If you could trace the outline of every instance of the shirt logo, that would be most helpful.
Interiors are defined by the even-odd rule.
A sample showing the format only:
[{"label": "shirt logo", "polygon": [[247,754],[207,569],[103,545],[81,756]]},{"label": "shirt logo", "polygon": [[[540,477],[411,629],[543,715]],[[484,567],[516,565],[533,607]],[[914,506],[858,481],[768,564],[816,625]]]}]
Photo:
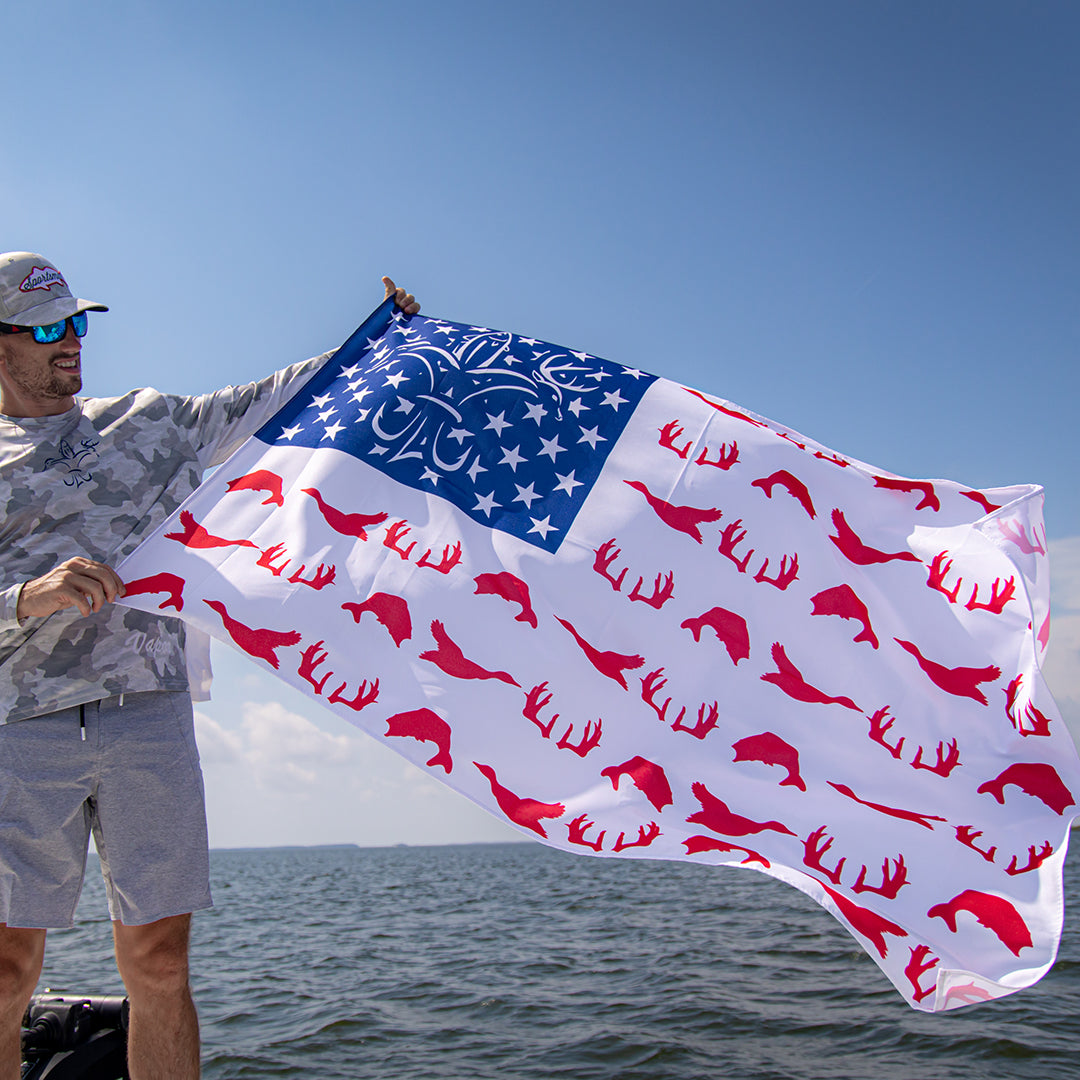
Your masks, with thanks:
[{"label": "shirt logo", "polygon": [[86,468],[88,455],[92,460],[100,440],[88,439],[82,441],[80,447],[77,451],[64,439],[59,444],[59,456],[48,459],[45,463],[46,468],[60,467],[65,474],[64,485],[77,487],[93,479],[93,474]]},{"label": "shirt logo", "polygon": [[31,271],[19,286],[19,291],[24,293],[39,290],[50,291],[53,285],[58,284],[66,288],[67,284],[60,273],[52,267],[40,267],[34,266]]}]

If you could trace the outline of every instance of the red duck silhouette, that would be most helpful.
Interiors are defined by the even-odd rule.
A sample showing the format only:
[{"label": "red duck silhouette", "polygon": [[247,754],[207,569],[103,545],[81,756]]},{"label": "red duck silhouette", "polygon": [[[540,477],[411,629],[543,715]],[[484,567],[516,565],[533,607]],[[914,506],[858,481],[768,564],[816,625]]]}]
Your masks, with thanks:
[{"label": "red duck silhouette", "polygon": [[205,603],[218,613],[222,620],[224,627],[238,647],[250,655],[264,660],[277,670],[280,664],[275,649],[298,644],[301,640],[301,633],[294,631],[282,632],[269,629],[252,629],[229,615],[223,602],[203,599]]},{"label": "red duck silhouette", "polygon": [[435,620],[430,624],[431,632],[437,644],[437,649],[420,653],[420,659],[429,660],[447,674],[459,679],[477,679],[481,680],[496,679],[515,686],[520,685],[507,672],[489,670],[465,657],[462,650],[448,635],[442,622]]},{"label": "red duck silhouette", "polygon": [[723,513],[715,507],[707,510],[686,506],[677,506],[660,499],[652,494],[643,482],[626,480],[625,483],[644,495],[649,505],[664,524],[691,537],[700,545],[703,541],[698,525],[718,521]]},{"label": "red duck silhouette", "polygon": [[686,819],[689,823],[700,824],[711,830],[727,836],[743,836],[760,833],[764,831],[775,831],[786,835],[797,836],[794,832],[778,821],[759,822],[733,813],[724,802],[709,792],[703,783],[695,782],[692,786],[692,792],[701,804],[702,810],[693,814]]},{"label": "red duck silhouette", "polygon": [[164,538],[175,540],[188,547],[199,549],[208,549],[232,546],[237,546],[257,548],[256,544],[246,539],[230,540],[215,536],[209,533],[197,522],[189,511],[183,510],[180,514],[180,522],[184,532],[166,533]]},{"label": "red duck silhouette", "polygon": [[917,646],[910,642],[893,638],[897,643],[916,659],[920,667],[930,680],[941,689],[952,695],[968,697],[984,705],[988,704],[987,698],[978,687],[979,683],[995,680],[1001,676],[1001,668],[992,665],[981,668],[960,667],[949,668],[928,659],[923,656]]},{"label": "red duck silhouette", "polygon": [[324,518],[331,529],[343,535],[352,536],[362,540],[368,540],[366,528],[378,525],[385,521],[389,515],[385,512],[369,515],[354,513],[344,513],[326,502],[316,488],[305,488],[301,491],[315,499]]},{"label": "red duck silhouette", "polygon": [[864,544],[847,522],[841,510],[834,509],[831,516],[838,535],[828,537],[850,561],[858,565],[869,565],[895,561],[920,561],[917,555],[909,551],[887,553]]},{"label": "red duck silhouette", "polygon": [[521,798],[499,783],[494,770],[489,766],[474,762],[475,767],[488,779],[492,793],[499,807],[505,815],[517,824],[529,829],[546,838],[548,834],[539,823],[541,819],[561,817],[565,812],[565,806],[560,803],[543,803],[531,798]]},{"label": "red duck silhouette", "polygon": [[800,672],[788,658],[782,645],[777,641],[772,647],[771,654],[778,668],[778,672],[763,674],[760,678],[777,686],[786,694],[796,700],[808,703],[839,704],[855,711],[862,711],[850,698],[829,696],[805,681]]},{"label": "red duck silhouette", "polygon": [[556,616],[558,622],[571,633],[590,662],[600,673],[619,683],[624,690],[628,688],[623,671],[637,669],[644,665],[644,657],[637,655],[622,654],[611,651],[600,651],[580,636],[572,624]]}]

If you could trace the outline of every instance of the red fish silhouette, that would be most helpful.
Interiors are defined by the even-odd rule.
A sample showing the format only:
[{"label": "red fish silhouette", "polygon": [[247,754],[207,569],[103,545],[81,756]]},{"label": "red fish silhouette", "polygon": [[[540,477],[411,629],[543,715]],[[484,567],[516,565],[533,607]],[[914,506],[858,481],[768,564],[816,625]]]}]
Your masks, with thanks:
[{"label": "red fish silhouette", "polygon": [[724,802],[709,792],[703,783],[694,782],[691,790],[702,806],[702,810],[693,814],[687,818],[687,822],[699,824],[723,835],[734,836],[742,836],[769,831],[795,836],[794,832],[778,821],[759,822],[733,813]]},{"label": "red fish silhouette", "polygon": [[866,641],[875,649],[879,648],[879,641],[871,626],[868,609],[849,585],[843,584],[820,592],[812,597],[813,609],[811,615],[835,615],[845,620],[854,619],[862,623],[863,629],[853,640],[855,642]]},{"label": "red fish silhouette", "polygon": [[978,687],[979,683],[996,680],[1001,674],[1001,669],[993,665],[982,668],[959,667],[949,668],[925,658],[916,645],[910,642],[893,638],[897,643],[916,659],[920,667],[930,680],[941,689],[953,695],[968,697],[984,705],[988,704],[987,698]]},{"label": "red fish silhouette", "polygon": [[519,685],[507,672],[489,670],[466,658],[461,649],[448,635],[442,622],[435,620],[430,625],[431,632],[438,646],[436,650],[427,651],[420,654],[420,659],[429,660],[446,673],[456,678],[485,680],[496,679],[515,686]]},{"label": "red fish silhouette", "polygon": [[749,658],[750,654],[749,634],[746,620],[737,614],[719,607],[714,607],[700,616],[686,619],[679,625],[692,631],[695,641],[700,641],[703,627],[710,626],[724,645],[731,659],[736,666],[740,660]]},{"label": "red fish silhouette", "polygon": [[880,813],[903,820],[911,821],[932,830],[931,821],[947,821],[944,817],[911,811],[867,801],[857,796],[849,786],[828,781],[829,785],[843,795],[863,805]]},{"label": "red fish silhouette", "polygon": [[612,651],[602,651],[597,649],[579,635],[571,623],[556,616],[558,622],[571,633],[590,662],[600,673],[619,683],[624,689],[628,689],[623,671],[640,668],[644,663],[644,657],[637,655],[620,654]]},{"label": "red fish silhouette", "polygon": [[872,941],[883,960],[889,952],[883,935],[888,934],[907,937],[907,931],[869,909],[856,904],[815,878],[814,879],[830,896],[847,922],[861,935]]},{"label": "red fish silhouette", "polygon": [[887,553],[864,544],[847,522],[841,510],[834,509],[831,516],[838,535],[828,537],[849,561],[861,566],[877,564],[892,561],[920,561],[917,555],[909,551]]},{"label": "red fish silhouette", "polygon": [[876,487],[907,493],[918,493],[922,495],[922,500],[915,506],[916,511],[928,507],[936,512],[940,510],[940,501],[936,494],[933,484],[927,481],[904,480],[897,478],[887,478],[875,475],[874,479]]},{"label": "red fish silhouette", "polygon": [[624,482],[644,495],[648,504],[664,524],[691,537],[699,544],[703,542],[699,526],[703,523],[715,522],[721,518],[722,513],[718,508],[704,509],[687,506],[680,506],[669,503],[653,495],[643,482],[626,480]]},{"label": "red fish silhouette", "polygon": [[250,655],[263,659],[275,669],[279,668],[279,661],[275,650],[287,646],[298,644],[301,639],[301,633],[294,631],[283,632],[265,628],[254,629],[229,616],[225,604],[219,601],[203,599],[205,603],[218,613],[222,620],[224,627],[238,647]]},{"label": "red fish silhouette", "polygon": [[188,547],[198,549],[208,549],[232,546],[248,547],[257,549],[257,545],[248,539],[230,540],[215,536],[209,533],[197,522],[189,511],[183,510],[180,514],[180,520],[183,532],[165,534],[164,538],[175,540]]},{"label": "red fish silhouette", "polygon": [[767,870],[771,865],[769,860],[754,850],[738,845],[729,844],[715,838],[700,835],[696,835],[682,841],[688,855],[708,851],[730,852],[735,851],[741,851],[747,853],[747,858],[741,861],[744,865],[753,861],[760,862]]},{"label": "red fish silhouette", "polygon": [[763,674],[760,678],[777,686],[786,694],[796,700],[808,703],[839,704],[855,711],[862,711],[851,699],[846,697],[831,697],[805,681],[797,668],[788,658],[782,645],[778,641],[772,645],[771,655],[778,668],[778,672]]},{"label": "red fish silhouette", "polygon": [[813,520],[817,515],[809,491],[804,483],[786,470],[778,470],[767,477],[754,480],[751,485],[759,488],[771,499],[774,486],[779,483],[796,499]]},{"label": "red fish silhouette", "polygon": [[451,773],[453,765],[450,753],[451,731],[449,724],[430,709],[421,708],[416,710],[399,713],[387,718],[388,729],[386,736],[403,737],[411,737],[419,741],[435,742],[438,752],[426,762],[427,767],[442,766],[447,774]]},{"label": "red fish silhouette", "polygon": [[662,767],[640,756],[635,756],[622,764],[611,766],[601,770],[601,775],[609,779],[614,789],[618,790],[620,777],[627,774],[632,782],[658,811],[662,811],[664,807],[673,803],[671,788],[664,771]]},{"label": "red fish silhouette", "polygon": [[1030,930],[1017,910],[1009,901],[1001,897],[975,890],[966,890],[946,903],[936,905],[928,910],[927,915],[931,918],[942,918],[952,933],[957,933],[957,912],[967,911],[974,915],[978,923],[993,932],[1014,955],[1019,956],[1021,949],[1033,946]]},{"label": "red fish silhouette", "polygon": [[484,573],[473,578],[477,587],[475,595],[489,594],[498,596],[509,602],[519,604],[522,610],[515,617],[515,621],[528,622],[534,629],[538,627],[537,617],[532,608],[528,584],[510,572]]},{"label": "red fish silhouette", "polygon": [[279,507],[283,506],[284,502],[282,491],[282,477],[268,470],[259,469],[228,482],[226,491],[251,490],[268,492],[268,496],[261,505],[275,505]]},{"label": "red fish silhouette", "polygon": [[788,776],[779,782],[779,786],[795,786],[804,792],[808,789],[800,774],[799,765],[799,755],[797,749],[772,732],[765,732],[760,734],[744,738],[734,743],[732,747],[737,753],[732,761],[757,761],[770,766],[779,766],[787,770]]},{"label": "red fish silhouette", "polygon": [[473,762],[476,768],[488,779],[492,793],[499,807],[505,815],[517,824],[529,829],[546,838],[548,834],[538,822],[542,819],[561,817],[565,812],[565,806],[561,803],[543,803],[531,798],[522,798],[500,784],[494,771],[490,766]]},{"label": "red fish silhouette", "polygon": [[404,598],[388,593],[378,592],[373,594],[363,603],[348,602],[341,605],[342,609],[351,613],[357,624],[365,612],[370,612],[375,615],[377,621],[387,629],[396,646],[400,648],[402,641],[410,639],[412,630],[411,619],[407,602]]},{"label": "red fish silhouette", "polygon": [[1044,763],[1014,763],[1006,768],[998,777],[979,786],[976,792],[992,794],[999,804],[1005,804],[1004,788],[1009,785],[1016,786],[1026,793],[1040,800],[1059,815],[1063,814],[1065,809],[1075,803],[1072,794],[1065,785],[1054,767]]},{"label": "red fish silhouette", "polygon": [[161,572],[125,584],[125,596],[165,592],[169,594],[158,606],[160,611],[168,607],[172,607],[179,612],[183,609],[182,591],[185,584],[184,580],[177,575],[167,572]]},{"label": "red fish silhouette", "polygon": [[303,488],[302,492],[314,498],[324,518],[331,529],[343,535],[352,536],[362,540],[368,540],[366,528],[378,525],[385,521],[389,515],[385,512],[369,515],[354,513],[345,513],[327,503],[316,488]]}]

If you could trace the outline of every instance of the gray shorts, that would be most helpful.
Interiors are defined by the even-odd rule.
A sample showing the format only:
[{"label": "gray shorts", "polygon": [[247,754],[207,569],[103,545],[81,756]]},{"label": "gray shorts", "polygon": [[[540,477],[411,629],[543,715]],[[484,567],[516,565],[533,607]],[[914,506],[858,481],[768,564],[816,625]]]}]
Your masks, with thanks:
[{"label": "gray shorts", "polygon": [[91,829],[99,855],[112,919],[128,925],[139,925],[211,906],[207,833],[202,778],[194,735],[191,701],[186,693],[155,692],[127,694],[0,726],[0,921],[16,928],[70,928],[81,890]]}]

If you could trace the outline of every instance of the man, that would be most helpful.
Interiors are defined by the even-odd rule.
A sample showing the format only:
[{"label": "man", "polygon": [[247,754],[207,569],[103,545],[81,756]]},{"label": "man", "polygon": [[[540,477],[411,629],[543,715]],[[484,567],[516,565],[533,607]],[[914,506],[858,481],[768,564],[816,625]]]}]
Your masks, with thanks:
[{"label": "man", "polygon": [[[199,1075],[198,1025],[187,979],[190,913],[210,905],[203,784],[192,729],[191,697],[204,698],[209,685],[207,641],[186,640],[181,622],[112,605],[125,587],[112,568],[196,488],[205,469],[222,461],[306,381],[330,354],[289,367],[258,383],[187,399],[144,389],[113,399],[75,398],[81,387],[81,348],[89,311],[107,311],[104,305],[73,297],[60,271],[40,254],[11,252],[0,255],[0,617],[0,1080],[20,1076],[19,1022],[40,975],[47,928],[71,926],[92,829],[106,884],[118,967],[130,998],[129,1061],[132,1080],[188,1079]],[[386,296],[409,315],[420,309],[414,297],[385,277]]]}]

